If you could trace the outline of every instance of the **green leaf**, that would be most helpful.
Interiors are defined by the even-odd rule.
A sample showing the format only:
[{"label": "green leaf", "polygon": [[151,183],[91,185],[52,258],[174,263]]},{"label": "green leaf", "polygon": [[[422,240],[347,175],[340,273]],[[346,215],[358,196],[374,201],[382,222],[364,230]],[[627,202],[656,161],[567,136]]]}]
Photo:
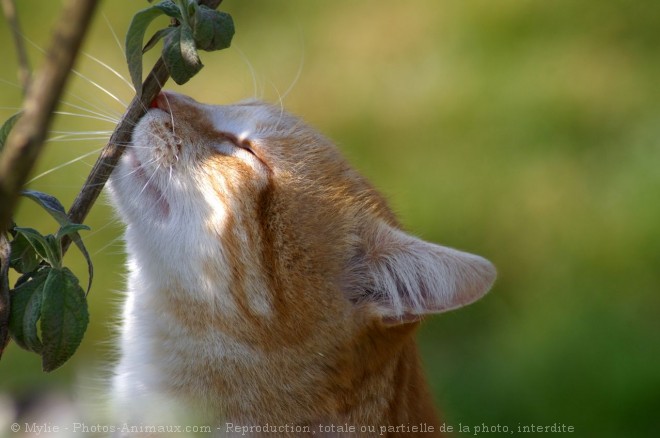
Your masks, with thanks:
[{"label": "green leaf", "polygon": [[17,234],[11,243],[10,267],[23,274],[24,273],[35,271],[41,260],[35,249],[30,243],[25,236],[21,234]]},{"label": "green leaf", "polygon": [[[48,194],[31,190],[25,190],[20,194],[33,200],[48,212],[58,223],[62,227],[64,227],[72,224],[72,222],[66,213],[64,208],[57,198]],[[70,233],[71,240],[75,243],[85,258],[88,265],[88,272],[89,278],[87,291],[90,290],[93,278],[93,265],[89,254],[79,234],[77,232],[73,233]]]},{"label": "green leaf", "polygon": [[180,49],[182,58],[186,66],[190,72],[194,72],[191,77],[199,71],[203,66],[197,52],[196,44],[193,35],[192,29],[186,25],[180,25]]},{"label": "green leaf", "polygon": [[176,19],[181,21],[182,17],[181,12],[178,6],[171,0],[164,0],[159,3],[153,6],[153,7],[161,10],[164,14],[168,16]]},{"label": "green leaf", "polygon": [[71,222],[67,215],[63,206],[57,198],[51,195],[41,192],[30,190],[25,190],[20,194],[33,200],[43,208],[61,225],[66,224]]},{"label": "green leaf", "polygon": [[145,33],[150,23],[156,18],[164,13],[163,9],[153,6],[150,7],[140,11],[134,15],[127,32],[125,44],[126,48],[126,56],[129,72],[137,95],[140,96],[142,89],[142,56],[143,52],[142,47]]},{"label": "green leaf", "polygon": [[222,2],[222,0],[198,0],[198,4],[206,6],[212,9],[217,9],[217,8]]},{"label": "green leaf", "polygon": [[40,317],[44,286],[51,268],[44,268],[39,271],[29,281],[24,281],[11,292],[11,299],[10,316],[8,324],[10,335],[19,346],[29,351],[41,352],[42,344],[39,338],[36,324]]},{"label": "green leaf", "polygon": [[15,114],[5,121],[3,125],[0,128],[0,153],[3,149],[5,143],[12,129],[22,114],[22,112],[18,112],[20,113]]},{"label": "green leaf", "polygon": [[198,48],[207,51],[221,50],[229,47],[231,43],[235,30],[233,19],[229,14],[211,9],[205,6],[201,5],[196,8],[194,20],[194,28],[193,35]]},{"label": "green leaf", "polygon": [[186,14],[185,15],[184,22],[190,26],[190,22],[189,19],[193,17],[194,17],[196,9],[197,9],[198,5],[196,1],[192,1],[184,0],[184,2],[187,2]]},{"label": "green leaf", "polygon": [[[164,39],[162,56],[171,77],[179,85],[184,84],[200,71],[203,65],[197,52],[198,48],[208,51],[220,50],[229,47],[234,34],[234,24],[231,15],[213,10],[220,4],[222,0],[177,0],[175,4],[172,0],[164,0],[160,3],[138,12],[133,18],[126,37],[126,56],[130,74],[138,96],[141,94],[142,80],[142,54],[153,48],[159,40]],[[147,28],[152,21],[162,13],[178,20],[179,27],[158,30],[143,47],[142,45]]]},{"label": "green leaf", "polygon": [[24,283],[30,280],[35,276],[37,272],[33,271],[24,274],[19,277],[16,282],[14,288],[15,288]]},{"label": "green leaf", "polygon": [[177,29],[174,27],[169,27],[167,28],[161,29],[154,34],[151,38],[146,44],[143,49],[143,53],[147,52],[157,44],[159,40],[165,37]]},{"label": "green leaf", "polygon": [[48,245],[48,249],[50,254],[52,258],[50,263],[52,267],[56,267],[56,268],[61,266],[63,257],[61,243],[53,234],[49,234],[44,236]]},{"label": "green leaf", "polygon": [[89,317],[85,293],[74,274],[67,268],[51,269],[44,285],[40,325],[43,344],[42,353],[42,367],[44,371],[49,372],[61,366],[74,354],[81,342],[89,321]]},{"label": "green leaf", "polygon": [[143,50],[143,43],[146,30],[153,20],[159,16],[164,14],[178,20],[182,20],[181,12],[176,4],[170,0],[164,0],[155,5],[140,11],[134,15],[127,32],[125,45],[126,47],[126,57],[130,75],[137,94],[140,97],[142,89],[142,54],[147,50]]},{"label": "green leaf", "polygon": [[183,23],[165,38],[164,47],[162,54],[164,61],[172,78],[177,84],[181,85],[185,83],[197,73],[203,66],[197,54],[191,28]]},{"label": "green leaf", "polygon": [[50,245],[46,237],[36,230],[32,228],[24,227],[14,227],[14,230],[21,235],[25,237],[30,244],[35,250],[38,255],[52,265],[57,265],[59,261],[51,251]]},{"label": "green leaf", "polygon": [[55,237],[59,243],[64,236],[76,234],[79,230],[90,230],[90,227],[86,225],[70,223],[61,227],[56,234]]}]

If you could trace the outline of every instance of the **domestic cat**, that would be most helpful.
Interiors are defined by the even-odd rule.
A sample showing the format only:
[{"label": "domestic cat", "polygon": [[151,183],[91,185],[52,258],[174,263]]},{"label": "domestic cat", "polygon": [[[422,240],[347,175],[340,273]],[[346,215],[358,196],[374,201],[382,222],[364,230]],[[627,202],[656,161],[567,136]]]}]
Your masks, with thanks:
[{"label": "domestic cat", "polygon": [[[126,226],[129,276],[120,337],[121,356],[113,380],[113,401],[120,419],[130,424],[175,424],[181,418],[198,418],[218,435],[305,436],[309,430],[320,436],[407,436],[411,429],[381,429],[390,426],[423,424],[438,433],[439,424],[420,364],[414,337],[421,318],[467,305],[487,293],[496,276],[494,266],[484,258],[420,240],[404,232],[383,197],[349,165],[334,145],[308,125],[278,107],[254,100],[223,106],[205,105],[179,94],[162,91],[135,129],[132,142],[111,178],[112,197]],[[354,425],[356,434],[337,427]]]}]

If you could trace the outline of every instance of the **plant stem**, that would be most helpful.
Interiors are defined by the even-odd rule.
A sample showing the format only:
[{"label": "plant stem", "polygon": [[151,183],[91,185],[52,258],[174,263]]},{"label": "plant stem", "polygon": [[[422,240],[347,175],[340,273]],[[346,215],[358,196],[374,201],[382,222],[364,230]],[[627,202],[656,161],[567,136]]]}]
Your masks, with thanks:
[{"label": "plant stem", "polygon": [[[0,157],[0,357],[9,339],[7,327],[10,307],[8,276],[10,248],[7,236],[7,231],[11,225],[13,213],[17,204],[20,191],[23,187],[42,150],[52,117],[96,7],[99,0],[68,0],[63,7],[61,15],[55,26],[51,45],[48,50],[43,67],[39,71],[28,88],[27,79],[23,77],[23,87],[27,89],[23,107],[23,114],[10,134]],[[11,18],[12,1],[4,1],[5,13],[9,10],[8,18],[15,32],[18,32],[17,20]],[[19,64],[30,73],[26,58],[21,61],[21,43],[16,43],[19,54]]]},{"label": "plant stem", "polygon": [[0,231],[6,231],[10,225],[12,215],[17,204],[19,194],[41,151],[56,105],[59,100],[86,31],[99,0],[69,0],[64,5],[61,16],[56,25],[51,45],[45,58],[45,63],[32,82],[24,103],[24,111],[8,138],[0,159]]},{"label": "plant stem", "polygon": [[[139,120],[147,111],[151,103],[156,97],[169,77],[166,66],[160,57],[143,83],[141,94],[133,98],[126,111],[100,155],[81,190],[74,201],[68,215],[73,223],[83,223],[88,213],[98,197],[110,175],[116,166],[127,145],[131,140],[133,128]],[[66,237],[62,239],[63,253],[67,250],[71,242],[70,238]]]}]

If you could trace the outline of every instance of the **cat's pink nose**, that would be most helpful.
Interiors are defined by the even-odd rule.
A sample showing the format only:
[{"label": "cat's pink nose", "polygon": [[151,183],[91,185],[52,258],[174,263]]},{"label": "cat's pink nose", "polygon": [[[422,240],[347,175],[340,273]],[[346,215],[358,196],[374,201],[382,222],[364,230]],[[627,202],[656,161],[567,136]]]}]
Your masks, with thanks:
[{"label": "cat's pink nose", "polygon": [[163,110],[168,111],[169,107],[170,107],[168,97],[164,91],[161,91],[152,101],[149,106],[149,108],[155,108]]}]

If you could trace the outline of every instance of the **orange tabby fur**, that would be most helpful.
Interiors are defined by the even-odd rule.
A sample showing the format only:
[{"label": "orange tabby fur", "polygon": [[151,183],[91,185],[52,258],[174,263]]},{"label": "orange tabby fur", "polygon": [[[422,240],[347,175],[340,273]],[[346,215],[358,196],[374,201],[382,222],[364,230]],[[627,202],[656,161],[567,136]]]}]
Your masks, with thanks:
[{"label": "orange tabby fur", "polygon": [[[165,404],[211,423],[219,436],[228,432],[228,425],[308,425],[314,430],[320,425],[354,425],[359,432],[361,426],[376,426],[378,436],[407,436],[406,432],[380,434],[380,426],[424,424],[438,432],[439,424],[420,364],[414,334],[423,316],[463,306],[485,294],[495,277],[493,266],[482,258],[424,242],[404,233],[382,196],[342,158],[335,146],[299,120],[278,108],[254,101],[228,106],[206,106],[183,96],[163,92],[135,130],[134,143],[113,176],[112,189],[121,215],[126,221],[131,272],[121,338],[122,356],[116,372],[114,398],[121,418],[127,421],[174,421],[165,413]],[[280,436],[299,436],[294,433],[276,433]]]}]

